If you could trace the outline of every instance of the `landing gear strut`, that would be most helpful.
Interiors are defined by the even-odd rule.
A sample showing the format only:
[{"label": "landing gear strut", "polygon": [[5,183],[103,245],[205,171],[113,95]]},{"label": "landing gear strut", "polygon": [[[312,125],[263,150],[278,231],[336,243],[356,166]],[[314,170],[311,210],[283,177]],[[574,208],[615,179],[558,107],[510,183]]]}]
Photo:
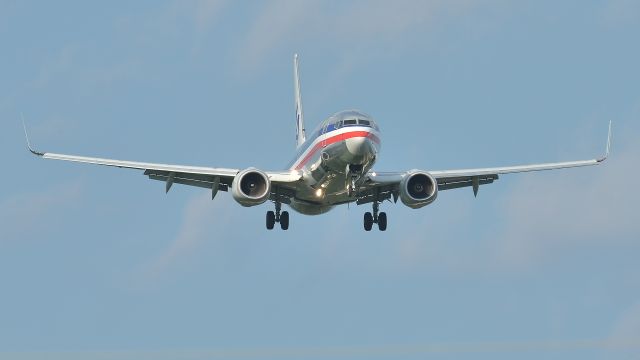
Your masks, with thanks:
[{"label": "landing gear strut", "polygon": [[355,194],[356,190],[356,179],[358,179],[354,176],[352,176],[348,186],[348,196],[351,197]]},{"label": "landing gear strut", "polygon": [[363,171],[362,165],[353,164],[349,164],[346,169],[347,181],[347,193],[350,198],[357,194],[358,191],[357,184],[358,181],[362,175]]},{"label": "landing gear strut", "polygon": [[272,230],[276,222],[280,223],[281,229],[284,230],[288,230],[289,226],[289,214],[286,210],[281,212],[281,202],[275,202],[275,211],[268,211],[266,215],[266,226],[268,230]]},{"label": "landing gear strut", "polygon": [[374,223],[377,223],[380,231],[385,231],[387,227],[387,216],[385,212],[379,212],[379,204],[376,200],[373,203],[373,213],[367,212],[364,215],[364,227],[365,231],[370,231],[372,228]]}]

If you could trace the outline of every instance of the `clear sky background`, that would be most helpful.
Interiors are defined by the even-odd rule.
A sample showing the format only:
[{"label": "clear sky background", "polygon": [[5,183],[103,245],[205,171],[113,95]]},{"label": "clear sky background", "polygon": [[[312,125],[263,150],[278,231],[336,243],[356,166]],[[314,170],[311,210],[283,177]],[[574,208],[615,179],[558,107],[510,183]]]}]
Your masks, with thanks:
[{"label": "clear sky background", "polygon": [[[297,1],[250,2],[216,1],[1,1],[0,6],[0,162],[0,359],[99,359],[310,358],[567,359],[604,359],[640,357],[640,228],[638,180],[640,176],[640,1],[365,1],[343,2]],[[148,180],[141,172],[42,160],[27,153],[19,117],[24,112],[34,145],[40,150],[132,160],[222,167],[280,169],[291,159],[295,145],[292,63],[293,52],[300,53],[303,100],[308,129],[338,110],[356,108],[371,114],[381,124],[383,148],[376,170],[449,169],[593,158],[604,153],[608,120],[614,120],[613,155],[604,166],[544,173],[508,175],[481,189],[476,199],[470,189],[441,192],[435,204],[419,210],[385,202],[381,208],[389,214],[389,231],[364,233],[361,216],[370,206],[343,206],[323,216],[307,217],[293,213],[289,232],[264,230],[264,214],[272,205],[243,209],[225,192],[213,201],[205,190],[177,185],[165,196],[163,183]]]}]

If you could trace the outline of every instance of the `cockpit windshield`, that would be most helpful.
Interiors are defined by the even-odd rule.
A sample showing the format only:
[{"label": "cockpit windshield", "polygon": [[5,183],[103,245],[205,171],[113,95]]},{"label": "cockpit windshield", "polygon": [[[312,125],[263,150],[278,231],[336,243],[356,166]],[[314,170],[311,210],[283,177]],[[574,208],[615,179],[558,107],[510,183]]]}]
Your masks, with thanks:
[{"label": "cockpit windshield", "polygon": [[323,134],[325,134],[344,127],[353,127],[357,126],[364,127],[369,127],[379,131],[379,129],[375,121],[365,114],[355,111],[343,111],[335,114],[321,123],[312,134],[311,138],[315,138]]}]

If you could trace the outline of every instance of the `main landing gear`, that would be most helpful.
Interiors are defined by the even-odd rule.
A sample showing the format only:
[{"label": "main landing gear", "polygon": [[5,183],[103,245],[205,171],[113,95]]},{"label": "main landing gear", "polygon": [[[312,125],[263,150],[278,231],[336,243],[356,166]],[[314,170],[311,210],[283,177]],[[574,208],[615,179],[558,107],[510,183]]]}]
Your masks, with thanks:
[{"label": "main landing gear", "polygon": [[275,211],[268,211],[266,215],[266,226],[268,230],[272,230],[276,222],[280,223],[281,229],[284,230],[288,230],[289,226],[289,214],[286,210],[281,212],[281,203],[276,201],[275,206]]},{"label": "main landing gear", "polygon": [[380,231],[385,231],[387,228],[387,216],[385,212],[379,212],[379,204],[376,200],[373,203],[373,214],[370,212],[366,212],[364,215],[364,227],[365,231],[371,231],[374,223],[377,223]]}]

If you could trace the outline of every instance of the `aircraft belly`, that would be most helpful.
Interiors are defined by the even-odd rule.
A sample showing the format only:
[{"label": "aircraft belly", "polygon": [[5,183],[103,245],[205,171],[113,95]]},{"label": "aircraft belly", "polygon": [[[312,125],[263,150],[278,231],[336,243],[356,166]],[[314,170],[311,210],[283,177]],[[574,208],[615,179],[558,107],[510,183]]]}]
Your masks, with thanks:
[{"label": "aircraft belly", "polygon": [[351,164],[362,165],[364,175],[374,164],[378,148],[368,143],[364,144],[364,152],[362,145],[356,155],[344,140],[332,144],[322,149],[310,162],[311,166],[304,170],[305,186],[297,189],[295,198],[290,205],[295,210],[304,214],[321,214],[330,210],[335,205],[355,201],[356,197],[349,197],[347,188],[350,178],[347,167]]},{"label": "aircraft belly", "polygon": [[289,205],[291,208],[299,213],[306,215],[319,215],[329,211],[334,207],[331,205],[321,205],[309,203],[302,201],[294,199]]}]

